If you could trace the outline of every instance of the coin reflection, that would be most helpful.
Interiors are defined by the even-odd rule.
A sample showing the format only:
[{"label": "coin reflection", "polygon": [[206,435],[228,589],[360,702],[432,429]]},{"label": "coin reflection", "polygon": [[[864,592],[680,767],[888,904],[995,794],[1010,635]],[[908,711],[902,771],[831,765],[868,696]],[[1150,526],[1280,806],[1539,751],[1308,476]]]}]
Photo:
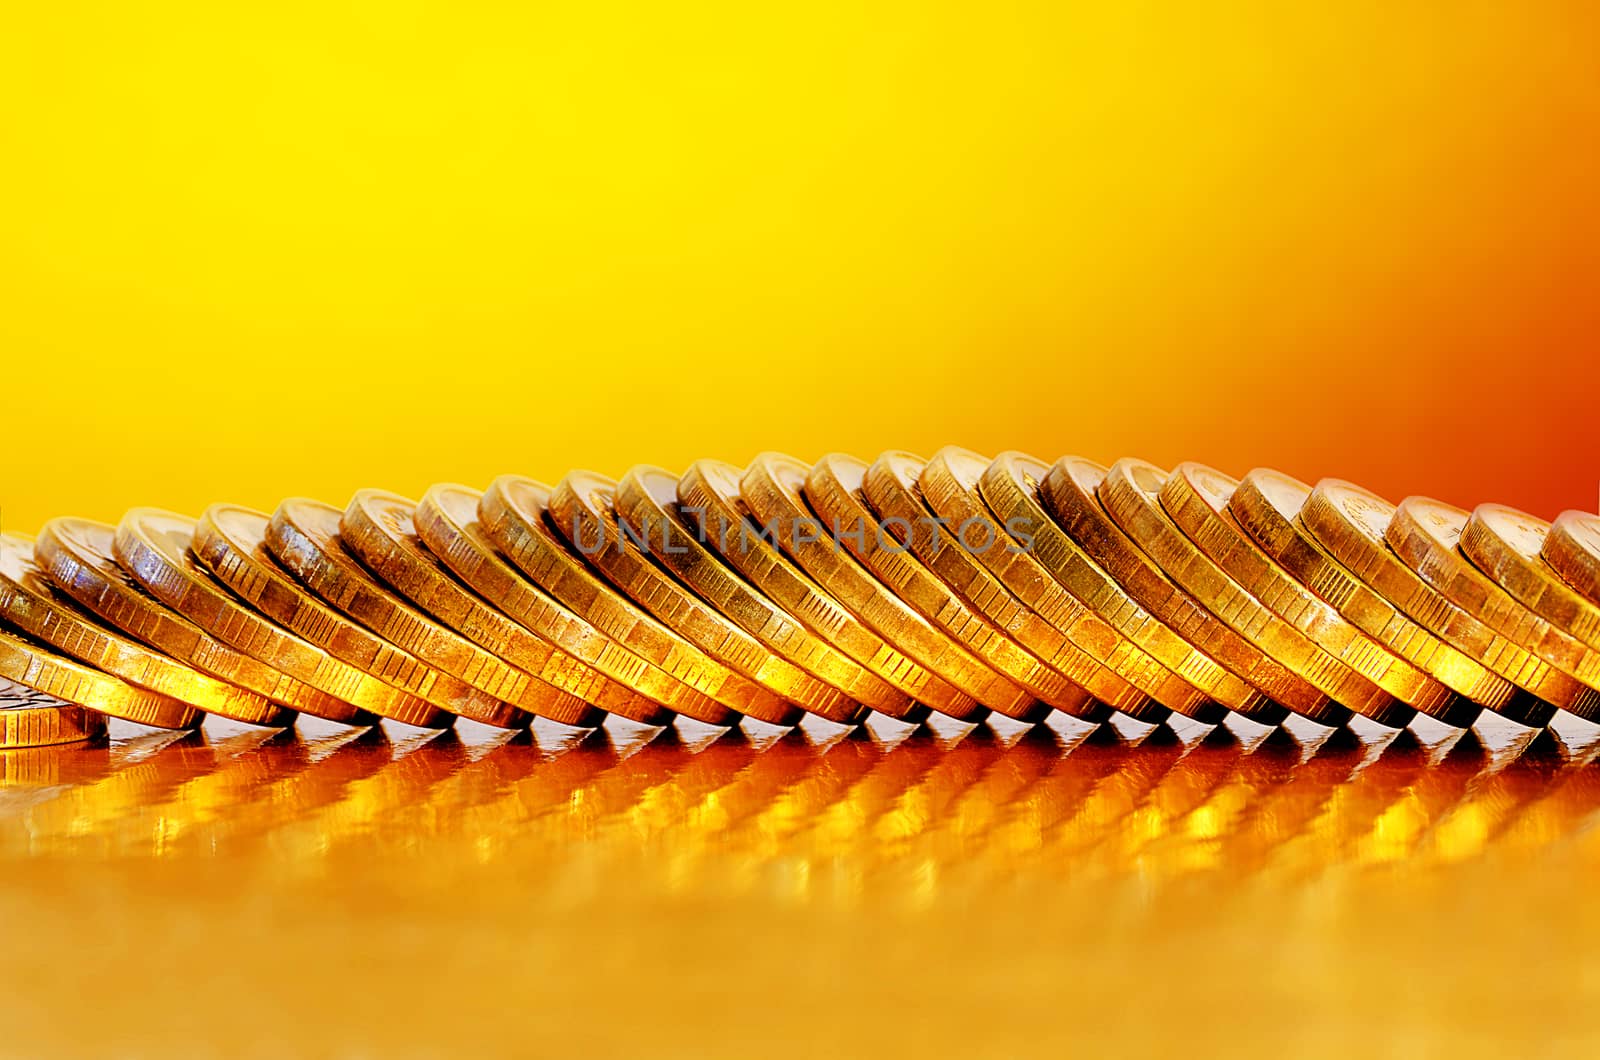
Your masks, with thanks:
[{"label": "coin reflection", "polygon": [[1085,737],[1038,727],[1017,738],[982,727],[961,731],[748,734],[689,726],[659,730],[613,725],[591,732],[500,733],[467,741],[453,730],[394,738],[381,728],[316,737],[300,733],[150,733],[98,743],[0,753],[0,847],[7,855],[235,861],[242,871],[315,876],[332,863],[421,858],[441,874],[500,863],[524,881],[619,880],[691,893],[763,892],[786,900],[896,898],[919,904],[1017,879],[1138,879],[1146,887],[1197,875],[1304,882],[1329,873],[1442,870],[1477,858],[1528,859],[1555,847],[1590,856],[1589,824],[1600,809],[1597,745],[1574,748],[1545,735],[1489,749],[1473,733],[1430,747],[1408,731],[1367,742],[1347,733],[1301,743],[1284,731],[1245,741],[1224,726],[1188,743],[1165,728],[1131,738],[1105,727]]}]

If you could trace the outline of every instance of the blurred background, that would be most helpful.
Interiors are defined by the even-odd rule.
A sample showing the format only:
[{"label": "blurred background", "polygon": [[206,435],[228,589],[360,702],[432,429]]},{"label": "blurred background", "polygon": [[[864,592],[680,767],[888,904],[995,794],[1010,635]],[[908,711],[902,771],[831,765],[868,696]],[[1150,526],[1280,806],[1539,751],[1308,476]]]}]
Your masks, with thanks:
[{"label": "blurred background", "polygon": [[[342,503],[360,486],[419,493],[432,482],[749,457],[761,450],[1018,449],[1350,477],[1386,495],[1505,501],[1545,515],[1599,501],[1600,6],[1579,3],[833,4],[192,3],[11,5],[0,31],[0,329],[9,453],[0,472],[0,522],[25,532],[62,513],[109,519],[140,503],[195,513],[218,499],[269,508],[288,494]],[[111,743],[0,753],[1,1054],[441,1056],[458,1050],[616,1055],[1018,1054],[1045,1048],[1336,1056],[1595,1055],[1600,731],[1442,733],[1085,731],[1057,717],[1056,728],[715,734],[611,725],[591,736],[317,728],[275,735],[212,723],[193,736],[114,728]]]},{"label": "blurred background", "polygon": [[1339,474],[1392,497],[1424,491],[1464,505],[1495,498],[1545,514],[1597,503],[1600,283],[1599,10],[1588,4],[809,4],[803,13],[754,5],[400,3],[33,5],[12,12],[0,41],[0,345],[6,350],[8,435],[16,449],[0,480],[5,525],[28,532],[57,513],[113,518],[135,503],[194,512],[223,498],[267,508],[291,493],[342,503],[362,485],[416,493],[439,479],[480,484],[509,469],[552,479],[575,465],[616,473],[641,460],[679,468],[694,458],[942,446],[1208,461],[1234,474],[1265,463],[1307,478]]}]

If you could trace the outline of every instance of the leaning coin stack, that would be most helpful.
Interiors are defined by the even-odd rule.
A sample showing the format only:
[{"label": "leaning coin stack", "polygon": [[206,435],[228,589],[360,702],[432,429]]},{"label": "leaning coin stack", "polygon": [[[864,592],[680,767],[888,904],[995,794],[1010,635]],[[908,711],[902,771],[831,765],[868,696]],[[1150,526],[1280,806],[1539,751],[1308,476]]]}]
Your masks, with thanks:
[{"label": "leaning coin stack", "polygon": [[256,726],[289,726],[300,713],[355,727],[389,721],[436,729],[461,719],[512,730],[538,719],[591,728],[611,714],[656,727],[682,717],[719,727],[749,719],[789,727],[808,713],[848,727],[875,713],[914,724],[934,713],[973,723],[993,713],[1031,724],[1057,710],[1094,725],[1118,713],[1151,725],[1181,718],[1213,726],[1229,713],[1271,727],[1293,714],[1332,727],[1359,715],[1380,726],[1403,727],[1419,714],[1462,728],[1486,711],[1537,728],[1563,710],[1600,722],[1600,515],[1567,511],[1552,524],[1493,503],[1469,512],[1419,496],[1395,506],[1350,483],[1328,479],[1313,487],[1266,469],[1237,480],[1197,463],[1166,471],[1132,458],[1107,467],[1069,456],[1051,465],[1014,451],[992,460],[950,447],[928,459],[891,451],[870,464],[836,453],[812,465],[770,453],[745,468],[701,460],[681,475],[639,466],[618,480],[576,470],[554,486],[506,475],[483,492],[441,484],[416,501],[376,490],[359,491],[343,510],[305,499],[286,500],[272,514],[218,504],[197,519],[137,508],[114,526],[71,517],[50,521],[36,537],[0,535],[0,748],[102,738],[108,718],[173,729],[193,728],[209,714]]}]

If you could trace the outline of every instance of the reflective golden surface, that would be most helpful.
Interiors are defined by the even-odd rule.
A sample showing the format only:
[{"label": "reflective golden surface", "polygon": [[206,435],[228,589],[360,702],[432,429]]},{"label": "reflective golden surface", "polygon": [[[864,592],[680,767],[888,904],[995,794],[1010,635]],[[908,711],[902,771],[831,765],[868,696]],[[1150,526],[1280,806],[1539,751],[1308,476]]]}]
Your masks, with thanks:
[{"label": "reflective golden surface", "polygon": [[1600,989],[1593,879],[1600,856],[1600,733],[1576,721],[1537,739],[1494,718],[1463,738],[1425,720],[1397,737],[1374,726],[1329,737],[1303,722],[1263,740],[1260,728],[1087,731],[1058,715],[1059,728],[880,725],[851,738],[826,725],[725,735],[692,723],[658,732],[617,721],[588,737],[541,722],[527,735],[463,725],[460,731],[349,730],[317,721],[280,735],[212,721],[200,734],[159,733],[117,723],[110,742],[0,753],[0,842],[8,980],[0,996],[4,1054],[83,1049],[132,1054],[176,1051],[206,1040],[248,1054],[431,1055],[449,1051],[800,1055],[825,1050],[1005,1054],[1077,1043],[1093,1048],[1455,1055],[1533,1046],[1580,1055],[1598,1043],[1589,1014]]}]

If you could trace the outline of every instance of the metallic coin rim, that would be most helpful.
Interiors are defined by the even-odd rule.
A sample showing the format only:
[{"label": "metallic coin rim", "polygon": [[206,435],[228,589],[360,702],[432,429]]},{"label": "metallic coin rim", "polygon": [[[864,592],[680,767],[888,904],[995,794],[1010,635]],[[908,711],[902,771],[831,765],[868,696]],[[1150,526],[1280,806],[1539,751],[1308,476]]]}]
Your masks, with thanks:
[{"label": "metallic coin rim", "polygon": [[[1077,683],[1054,671],[993,624],[973,611],[908,549],[894,550],[879,543],[883,528],[862,496],[857,480],[864,480],[867,463],[847,454],[832,453],[823,456],[808,472],[802,492],[812,511],[832,530],[837,541],[884,586],[1013,685],[1041,703],[1086,720],[1101,721],[1110,711]],[[1037,721],[1047,714],[1034,704],[1009,707],[1000,702],[989,705],[1015,719]]]},{"label": "metallic coin rim", "polygon": [[[326,694],[215,638],[152,596],[116,563],[112,549],[115,527],[85,519],[57,518],[44,525],[34,544],[35,562],[58,589],[121,633],[217,679],[263,696],[271,705],[270,711],[256,716],[209,711],[236,721],[273,728],[292,726],[299,702],[321,706]],[[104,536],[103,550],[85,539],[88,533]],[[104,572],[99,563],[114,566],[122,578]]]},{"label": "metallic coin rim", "polygon": [[1589,600],[1600,603],[1600,554],[1586,543],[1574,525],[1600,521],[1600,517],[1588,512],[1569,510],[1559,514],[1552,524],[1540,554],[1565,582]]},{"label": "metallic coin rim", "polygon": [[1380,506],[1392,518],[1395,506],[1354,483],[1325,478],[1315,485],[1300,514],[1301,524],[1325,551],[1415,622],[1542,702],[1543,706],[1514,697],[1496,710],[1502,715],[1526,725],[1543,726],[1552,718],[1562,699],[1572,700],[1580,686],[1573,680],[1506,639],[1430,585],[1394,552],[1384,537],[1374,537],[1342,511],[1336,497],[1347,494]]},{"label": "metallic coin rim", "polygon": [[522,706],[522,699],[537,699],[540,688],[528,674],[512,667],[416,609],[360,564],[338,535],[343,513],[336,507],[306,498],[292,498],[282,501],[269,519],[265,541],[270,554],[327,606],[445,676],[452,678],[461,686],[452,690],[447,681],[433,685],[442,698],[424,697],[462,717],[497,728],[516,729],[528,726],[534,715]]},{"label": "metallic coin rim", "polygon": [[1160,501],[1160,486],[1145,488],[1134,477],[1141,476],[1163,484],[1169,473],[1146,461],[1126,457],[1112,465],[1096,494],[1112,518],[1173,580],[1216,617],[1325,700],[1319,703],[1301,694],[1278,694],[1274,697],[1314,721],[1333,726],[1344,724],[1352,711],[1381,719],[1394,698],[1342,665],[1255,599],[1203,552],[1173,520]]},{"label": "metallic coin rim", "polygon": [[37,706],[0,709],[0,750],[17,750],[75,743],[103,737],[106,733],[106,714],[70,703],[59,706]]},{"label": "metallic coin rim", "polygon": [[1494,710],[1508,702],[1516,692],[1515,686],[1417,623],[1327,552],[1299,521],[1297,508],[1293,518],[1286,516],[1264,492],[1260,483],[1267,477],[1279,477],[1309,497],[1313,487],[1270,469],[1254,469],[1241,480],[1229,503],[1229,511],[1254,541],[1295,577],[1358,628],[1474,704]]},{"label": "metallic coin rim", "polygon": [[340,723],[359,727],[374,724],[378,718],[357,701],[387,687],[354,667],[350,667],[251,609],[211,575],[187,550],[177,556],[170,553],[150,528],[153,521],[170,521],[193,530],[194,519],[154,508],[135,508],[126,513],[118,525],[112,551],[117,560],[153,597],[219,640],[325,693],[331,703],[346,709],[336,712],[302,706],[302,712]]},{"label": "metallic coin rim", "polygon": [[[1086,607],[1088,611],[1183,682],[1208,698],[1212,707],[1199,706],[1196,718],[1211,724],[1221,720],[1214,707],[1273,724],[1288,712],[1152,614],[1043,506],[1039,486],[1051,465],[1020,451],[1006,451],[987,463],[977,454],[951,446],[944,464],[953,486],[965,492],[970,503],[981,504],[1006,524],[1017,521],[1028,528],[1033,548],[1023,555],[1037,564],[1039,585],[1052,587]],[[952,462],[959,458],[975,472],[965,476]],[[1121,534],[1107,519],[1107,527]]]},{"label": "metallic coin rim", "polygon": [[1468,517],[1458,541],[1459,550],[1471,563],[1520,604],[1580,643],[1591,652],[1600,651],[1600,606],[1569,585],[1542,557],[1542,549],[1529,553],[1522,550],[1497,527],[1496,522],[1507,518],[1529,520],[1542,526],[1547,540],[1550,525],[1524,512],[1499,504],[1478,505]]},{"label": "metallic coin rim", "polygon": [[[1191,540],[1253,597],[1334,658],[1403,703],[1433,716],[1459,713],[1456,693],[1368,636],[1283,567],[1246,532],[1227,507],[1240,481],[1205,465],[1189,461],[1174,468],[1161,492],[1162,506]],[[1223,487],[1223,496],[1214,496],[1197,478],[1210,477]]]},{"label": "metallic coin rim", "polygon": [[959,720],[976,721],[994,707],[987,699],[1005,699],[1012,710],[1032,708],[1033,698],[994,671],[893,594],[845,549],[833,549],[819,541],[800,541],[795,531],[801,520],[816,518],[799,489],[810,467],[781,453],[764,453],[757,456],[740,477],[740,496],[759,524],[772,530],[781,550],[847,610],[906,655],[972,699],[974,705],[964,714],[952,714],[947,705],[930,701],[930,705]]},{"label": "metallic coin rim", "polygon": [[[128,683],[118,678],[72,660],[45,647],[0,629],[0,677],[69,703],[107,715],[155,727],[182,730],[198,726],[203,716],[200,712],[171,698]],[[177,724],[162,724],[147,720],[153,717],[169,718]]]},{"label": "metallic coin rim", "polygon": [[[1102,703],[1140,721],[1155,724],[1164,721],[1171,712],[1068,636],[1069,623],[1048,623],[1014,593],[978,557],[978,553],[1014,547],[1010,535],[991,518],[968,519],[954,528],[939,529],[928,520],[935,515],[923,494],[920,479],[929,462],[907,451],[892,450],[881,453],[865,472],[860,493],[885,529],[910,549],[923,565],[965,604],[1054,671],[1085,689]],[[965,541],[965,533],[975,522],[986,530],[988,546],[975,550]],[[888,530],[894,520],[904,523],[905,533]],[[1079,607],[1074,622],[1087,610]]]},{"label": "metallic coin rim", "polygon": [[[1210,724],[1225,718],[1228,709],[1195,684],[1183,678],[1145,650],[1056,577],[1034,553],[1034,535],[1024,531],[1025,540],[1006,527],[981,494],[978,484],[992,460],[967,450],[947,446],[935,453],[918,474],[913,495],[934,515],[958,526],[975,521],[988,524],[997,541],[1010,539],[1015,545],[968,552],[1018,603],[1054,627],[1081,650],[1167,710]],[[965,478],[952,466],[954,460],[973,470]]]},{"label": "metallic coin rim", "polygon": [[[1065,456],[1057,460],[1038,481],[1037,490],[1042,506],[1089,557],[1155,618],[1208,658],[1261,693],[1262,700],[1243,709],[1226,699],[1221,701],[1247,718],[1269,726],[1280,723],[1291,711],[1281,700],[1288,672],[1234,631],[1170,579],[1161,568],[1108,513],[1095,491],[1109,469],[1080,457]],[[1094,488],[1085,486],[1076,479],[1077,470],[1094,476]],[[1296,678],[1289,689],[1304,687]]]},{"label": "metallic coin rim", "polygon": [[[652,726],[671,725],[677,703],[698,704],[702,713],[717,713],[724,709],[704,694],[688,686],[599,629],[525,575],[498,551],[477,522],[481,491],[448,482],[431,487],[418,503],[413,522],[420,539],[464,584],[521,627],[588,666],[638,699],[631,702],[618,700],[607,704],[607,709],[633,721]],[[451,510],[455,499],[472,514],[464,520]]]},{"label": "metallic coin rim", "polygon": [[[658,467],[642,465],[630,469],[617,483],[615,501],[617,516],[650,541],[660,541],[663,546],[654,558],[691,591],[791,663],[845,695],[858,708],[829,719],[850,724],[862,720],[860,705],[894,717],[905,715],[913,706],[910,697],[858,664],[745,579],[700,540],[698,527],[691,528],[677,507],[678,476]],[[659,483],[664,495],[671,496],[670,508],[652,488],[651,481]]]},{"label": "metallic coin rim", "polygon": [[258,702],[266,706],[264,698],[224,684],[124,636],[99,621],[58,591],[33,561],[33,541],[19,534],[0,534],[0,558],[10,553],[21,577],[13,577],[0,562],[0,619],[27,639],[95,671],[156,695],[158,700],[145,701],[138,714],[103,711],[130,721],[167,729],[188,729],[201,721],[212,691],[220,702],[229,703],[235,690],[244,703]]},{"label": "metallic coin rim", "polygon": [[[444,728],[452,723],[453,715],[429,697],[441,674],[325,605],[278,566],[266,549],[264,538],[270,520],[267,514],[241,506],[221,504],[210,507],[196,523],[192,549],[195,558],[223,583],[256,610],[346,665],[394,691],[393,697],[377,698],[364,706],[388,719],[424,728]],[[259,525],[260,539],[238,537],[240,519]]]},{"label": "metallic coin rim", "polygon": [[[371,489],[357,491],[341,517],[341,538],[362,564],[418,608],[504,662],[582,701],[581,710],[563,710],[552,697],[530,708],[542,717],[576,727],[594,728],[603,721],[607,704],[616,704],[626,716],[654,714],[660,708],[571,655],[493,606],[463,582],[421,539],[414,528],[417,503],[393,493]],[[390,519],[404,520],[406,531],[389,526]]]},{"label": "metallic coin rim", "polygon": [[[1591,652],[1576,640],[1527,608],[1476,567],[1461,552],[1457,543],[1469,513],[1431,498],[1413,496],[1401,502],[1390,521],[1384,538],[1396,555],[1432,587],[1510,641],[1586,688],[1566,700],[1551,700],[1566,709],[1589,719],[1600,718],[1600,653]],[[1455,522],[1455,540],[1447,540],[1429,527],[1425,512],[1430,509]]]},{"label": "metallic coin rim", "polygon": [[[702,511],[708,517],[714,508],[723,527],[716,536],[718,555],[752,584],[841,651],[917,702],[919,708],[901,716],[907,720],[920,720],[928,706],[954,717],[965,717],[978,707],[977,701],[902,652],[829,593],[813,577],[761,535],[742,532],[748,510],[737,489],[741,468],[703,459],[692,464],[679,481],[679,502],[685,512]],[[728,548],[726,526],[740,526],[739,548]],[[730,491],[716,480],[723,475],[735,486]],[[705,522],[699,523],[700,534],[710,536]]]},{"label": "metallic coin rim", "polygon": [[588,536],[604,546],[584,553],[586,561],[618,590],[739,680],[755,685],[755,693],[745,697],[739,710],[748,716],[783,727],[798,723],[804,709],[831,719],[843,710],[853,717],[859,706],[840,690],[831,687],[779,655],[677,581],[622,530],[614,505],[615,482],[595,472],[571,471],[551,491],[547,509],[553,523],[575,548]]},{"label": "metallic coin rim", "polygon": [[[739,706],[750,682],[732,680],[738,677],[607,584],[544,519],[550,487],[526,477],[507,475],[496,479],[480,497],[478,516],[483,534],[531,581],[597,629],[707,699],[706,704],[691,700],[673,705],[681,714],[710,725],[734,726],[743,712]],[[537,511],[528,509],[519,492],[534,492]]]}]

